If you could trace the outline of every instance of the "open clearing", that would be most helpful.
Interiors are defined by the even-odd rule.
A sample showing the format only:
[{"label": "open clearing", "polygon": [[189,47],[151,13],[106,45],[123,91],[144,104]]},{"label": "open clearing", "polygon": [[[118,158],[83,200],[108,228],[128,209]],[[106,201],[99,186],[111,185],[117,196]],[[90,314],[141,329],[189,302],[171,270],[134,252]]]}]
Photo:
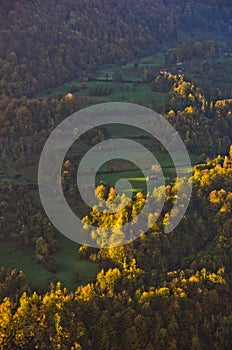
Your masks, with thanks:
[{"label": "open clearing", "polygon": [[[98,265],[90,261],[78,259],[78,251],[79,245],[71,241],[59,233],[57,233],[58,247],[58,251],[54,256],[57,262],[57,273],[52,273],[48,271],[41,265],[36,262],[33,258],[33,252],[32,248],[26,247],[23,248],[12,242],[2,241],[0,247],[1,265],[11,269],[23,270],[27,277],[32,283],[33,287],[37,288],[46,289],[50,283],[57,283],[59,280],[67,289],[74,291],[78,285],[87,283],[93,281],[96,275],[99,271]],[[78,272],[78,282],[73,282],[73,268],[76,268]]]},{"label": "open clearing", "polygon": [[[150,88],[150,84],[142,81],[145,69],[152,68],[158,72],[164,63],[164,58],[162,54],[158,55],[146,57],[137,62],[118,67],[113,66],[103,68],[96,72],[93,79],[84,83],[77,80],[70,81],[48,92],[39,95],[37,98],[41,98],[61,95],[65,95],[70,92],[71,87],[75,86],[79,90],[73,93],[74,95],[87,98],[87,102],[84,107],[98,103],[109,102],[132,102],[147,106],[151,104],[156,107],[159,113],[159,106],[165,103],[168,97],[167,93],[157,92],[152,92]],[[43,266],[38,264],[33,258],[33,253],[32,248],[22,248],[10,242],[4,242],[0,247],[1,264],[9,268],[14,269],[23,270],[30,281],[32,281],[34,286],[44,289],[52,282],[61,281],[69,290],[74,290],[78,284],[82,284],[93,281],[99,269],[97,264],[87,261],[78,259],[78,250],[79,246],[65,237],[57,232],[58,250],[54,256],[57,262],[57,273],[48,272]],[[177,175],[170,157],[166,152],[161,152],[159,147],[146,138],[143,131],[120,126],[115,124],[108,129],[109,137],[115,137],[130,138],[137,142],[140,140],[145,147],[152,151],[162,168],[167,183],[173,183]],[[132,185],[134,193],[140,191],[146,193],[146,180],[140,170],[129,164],[118,169],[118,165],[112,167],[114,171],[109,171],[109,166],[104,165],[99,169],[96,178],[96,185],[103,181],[112,186],[120,179],[126,179],[130,181]],[[29,183],[37,183],[37,165],[39,160],[39,156],[35,156],[35,165],[16,169],[15,164],[0,164],[4,174],[0,176],[0,184],[3,186],[10,183],[25,185]],[[106,96],[95,96],[90,92],[99,85],[107,86],[111,90],[110,94]],[[76,158],[76,163],[78,164],[80,157],[87,151],[86,144],[80,143],[76,149],[74,146],[74,154]],[[78,282],[73,282],[72,277],[74,267],[78,270]],[[122,81],[118,82],[113,81],[113,75],[119,72],[122,77]],[[190,155],[192,163],[196,163],[198,156],[194,155]],[[180,162],[179,166],[185,172],[184,164]],[[38,192],[34,191],[33,195],[39,200]],[[154,185],[159,185],[159,179],[155,179]],[[16,172],[20,173],[19,177],[14,177]],[[145,154],[140,154],[143,159]]]},{"label": "open clearing", "polygon": [[[159,106],[167,101],[168,96],[166,93],[150,91],[150,83],[144,82],[144,75],[147,69],[153,69],[155,73],[158,73],[160,68],[164,65],[164,58],[163,54],[156,54],[158,55],[144,57],[135,63],[130,63],[120,66],[111,65],[97,70],[93,75],[83,82],[82,79],[69,81],[58,87],[45,92],[38,95],[37,98],[42,98],[61,95],[62,96],[71,93],[76,96],[82,97],[86,97],[87,101],[85,107],[91,105],[99,103],[124,101],[137,103],[146,106],[150,104],[157,107],[156,109],[159,113]],[[91,92],[95,87],[103,85],[111,89],[110,94],[105,96],[94,96]],[[120,81],[114,81],[114,75],[118,73],[121,77]],[[79,91],[71,91],[74,86]]]}]

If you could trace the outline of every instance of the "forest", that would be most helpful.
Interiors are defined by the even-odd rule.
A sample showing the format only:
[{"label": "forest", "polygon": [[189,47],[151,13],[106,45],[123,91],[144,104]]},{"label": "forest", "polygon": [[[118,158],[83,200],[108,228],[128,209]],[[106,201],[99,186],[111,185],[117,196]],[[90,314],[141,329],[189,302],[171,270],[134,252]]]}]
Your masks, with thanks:
[{"label": "forest", "polygon": [[[232,80],[232,40],[232,5],[226,0],[188,1],[178,0],[95,0],[54,0],[48,1],[2,0],[0,4],[0,336],[0,350],[32,350],[36,349],[93,350],[230,350],[232,346]],[[173,163],[165,148],[149,134],[138,129],[112,124],[93,128],[81,136],[71,147],[65,157],[60,175],[63,191],[72,210],[81,219],[86,233],[90,234],[100,248],[77,244],[64,237],[51,223],[43,208],[38,191],[38,166],[41,153],[47,138],[59,123],[75,112],[95,104],[107,102],[127,102],[145,106],[161,114],[178,132],[188,150],[192,164],[189,181],[192,185],[192,194],[188,208],[179,224],[172,232],[166,233],[165,229],[170,219],[171,212],[185,179],[177,178]],[[140,143],[156,156],[164,173],[165,184],[156,187],[152,193],[147,192],[146,179],[134,163],[120,159],[111,160],[100,168],[96,177],[95,193],[97,204],[92,209],[86,205],[80,195],[76,181],[77,168],[84,154],[100,142],[119,137],[123,137]],[[136,233],[136,239],[127,244],[104,249],[104,239],[97,229],[120,227],[136,218],[148,200],[149,206],[144,219],[148,228],[146,232]],[[134,188],[132,197],[117,193],[115,183],[121,178],[128,179]],[[154,202],[159,203],[164,193],[164,202],[161,212],[155,222]],[[156,166],[152,165],[152,182],[159,182],[160,174]],[[115,198],[120,209],[116,212],[101,211],[104,202],[106,209],[112,209]]]},{"label": "forest", "polygon": [[0,32],[1,42],[1,53],[0,70],[1,82],[0,91],[12,97],[26,96],[30,97],[47,88],[56,86],[75,77],[85,76],[98,67],[106,64],[126,62],[130,59],[134,59],[154,52],[158,52],[181,42],[185,36],[191,38],[200,36],[201,40],[215,38],[227,44],[231,43],[232,24],[231,19],[231,7],[227,0],[217,1],[213,0],[204,2],[198,1],[187,1],[144,0],[140,1],[112,0],[106,2],[102,0],[92,2],[87,0],[26,1],[5,1],[0,4],[1,28]]}]

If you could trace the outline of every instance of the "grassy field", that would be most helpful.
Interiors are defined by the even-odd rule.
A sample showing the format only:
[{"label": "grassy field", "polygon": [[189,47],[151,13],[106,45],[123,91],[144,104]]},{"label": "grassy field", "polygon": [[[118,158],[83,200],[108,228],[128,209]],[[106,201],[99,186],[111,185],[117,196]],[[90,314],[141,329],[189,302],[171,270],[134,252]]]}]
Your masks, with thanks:
[{"label": "grassy field", "polygon": [[[73,95],[81,97],[88,97],[88,102],[84,107],[98,103],[113,102],[132,102],[147,106],[151,103],[158,108],[159,105],[167,101],[168,96],[166,93],[154,92],[151,91],[149,83],[142,83],[143,74],[145,69],[151,67],[155,68],[158,72],[160,67],[164,64],[164,59],[163,54],[156,54],[158,55],[145,57],[137,62],[136,67],[133,62],[122,66],[111,66],[100,69],[91,77],[90,81],[83,84],[80,80],[73,80],[53,89],[49,92],[43,92],[35,98],[45,98],[50,96],[65,95],[71,92]],[[91,89],[95,87],[104,84],[113,90],[109,96],[91,96]],[[112,81],[113,75],[116,73],[120,73],[123,79],[121,82],[116,82]],[[76,92],[72,92],[72,85],[80,90]],[[96,81],[97,78],[100,81]]]},{"label": "grassy field", "polygon": [[2,241],[0,245],[0,257],[1,255],[0,261],[1,265],[11,269],[23,270],[29,280],[33,282],[34,285],[44,288],[48,286],[50,281],[54,278],[53,274],[48,272],[44,267],[32,260],[32,249],[28,248],[21,249],[15,244],[6,241]]},{"label": "grassy field", "polygon": [[[149,83],[142,83],[144,72],[147,68],[153,68],[157,75],[161,67],[168,65],[165,62],[164,56],[162,53],[155,55],[142,58],[136,62],[132,62],[121,66],[110,65],[96,71],[91,77],[90,81],[83,84],[80,80],[73,80],[53,89],[49,92],[40,93],[36,98],[53,96],[58,95],[65,95],[71,92],[71,88],[74,84],[80,90],[72,94],[82,97],[89,97],[86,106],[92,105],[97,103],[121,101],[133,102],[147,106],[153,102],[153,106],[157,106],[159,113],[159,105],[167,101],[168,95],[164,93],[156,92],[152,92]],[[230,97],[232,84],[231,75],[231,69],[232,57],[226,57],[222,56],[211,60],[198,59],[184,62],[185,73],[187,78],[198,83],[206,78],[211,68],[213,68],[214,73],[213,83],[225,93],[226,98]],[[100,84],[106,84],[112,88],[112,92],[109,96],[99,97],[90,95],[90,89]],[[179,74],[175,63],[168,66],[169,71],[174,74]],[[119,73],[122,77],[122,82],[112,82],[114,73]],[[137,82],[141,82],[135,86],[133,84]],[[105,82],[106,78],[109,81]],[[95,81],[97,79],[100,81]]]},{"label": "grassy field", "polygon": [[[144,83],[140,83],[135,86],[133,83],[127,83],[123,82],[119,83],[108,81],[110,82],[106,82],[92,81],[85,83],[85,87],[84,89],[81,82],[74,80],[59,87],[51,91],[51,95],[65,95],[69,93],[72,85],[75,84],[80,90],[77,92],[73,93],[73,95],[81,97],[88,97],[88,101],[86,106],[95,104],[99,103],[114,102],[132,102],[147,106],[152,103],[158,106],[162,103],[166,101],[168,97],[166,93],[158,92],[152,92],[150,88],[150,84]],[[100,85],[105,85],[111,88],[112,90],[111,94],[107,96],[91,96],[90,90],[95,87]],[[41,93],[40,97],[47,97],[50,95],[42,94]]]},{"label": "grassy field", "polygon": [[[109,173],[104,164],[99,170],[99,172],[96,177],[96,185],[99,185],[101,181],[105,182],[113,187],[117,181],[121,179],[125,179],[130,181],[133,189],[133,193],[140,191],[146,194],[147,187],[145,178],[141,170],[137,168],[130,170],[131,166],[128,166],[128,170],[113,171],[112,173]],[[163,172],[166,184],[174,184],[176,177],[176,171],[172,161],[167,153],[159,151],[158,147],[155,152],[154,150],[153,152],[161,167]],[[186,171],[191,176],[191,169],[186,169],[184,164],[177,164],[179,172],[186,176]],[[162,185],[159,178],[155,180],[150,180],[151,184],[155,186]],[[197,155],[190,155],[191,160],[192,164],[195,164],[197,160]],[[140,155],[146,160],[146,153]],[[116,164],[119,161],[115,160]]]},{"label": "grassy field", "polygon": [[[65,95],[71,92],[73,85],[79,89],[73,94],[80,97],[87,97],[87,103],[82,107],[105,102],[132,102],[147,106],[152,105],[158,108],[168,100],[168,94],[159,92],[152,92],[149,83],[143,83],[142,79],[145,69],[152,68],[157,71],[165,65],[163,53],[158,55],[145,57],[136,62],[129,63],[123,66],[109,66],[98,70],[94,75],[92,80],[84,84],[78,80],[70,81],[48,92],[41,93],[37,98],[44,98],[59,95]],[[79,246],[57,232],[58,250],[54,257],[57,262],[57,273],[50,273],[33,259],[33,248],[20,248],[15,244],[8,242],[2,242],[0,246],[0,264],[12,269],[23,270],[28,278],[36,286],[46,289],[50,283],[60,281],[70,290],[75,290],[77,285],[93,281],[98,271],[98,265],[89,261],[79,260],[77,253]],[[107,136],[115,138],[129,138],[135,141],[142,141],[143,145],[153,153],[161,166],[167,183],[174,183],[176,172],[170,157],[166,152],[161,152],[159,146],[147,138],[145,133],[139,129],[113,124],[107,128]],[[103,181],[112,186],[120,179],[126,179],[130,181],[134,192],[142,191],[146,194],[146,180],[139,169],[131,165],[123,166],[119,169],[120,165],[116,162],[113,171],[109,172],[109,167],[105,164],[99,169],[96,178],[96,185]],[[39,155],[35,159],[35,165],[17,169],[15,164],[6,164],[0,163],[0,182],[2,186],[12,183],[24,185],[30,182],[37,183],[37,172]],[[214,63],[215,78],[219,87],[230,93],[232,83],[230,74],[232,57],[216,59]],[[186,76],[194,80],[198,78],[202,71],[204,62],[197,64],[190,62],[185,62]],[[93,96],[91,92],[93,88],[103,84],[111,89],[111,93],[107,96]],[[78,164],[78,159],[86,152],[87,148],[86,144],[81,143],[76,147],[72,147]],[[112,82],[114,73],[120,73],[122,77],[122,82]],[[72,278],[74,268],[78,269],[78,282],[74,283]],[[199,156],[190,154],[192,164],[196,164]],[[179,163],[179,169],[185,171],[184,164]],[[39,192],[33,192],[34,197],[39,200]],[[155,186],[159,185],[159,180],[153,181]],[[141,154],[142,159],[147,156],[145,154]],[[176,69],[175,64],[169,69]]]},{"label": "grassy field", "polygon": [[[130,171],[127,171],[117,172],[110,174],[103,174],[97,175],[96,179],[96,183],[97,185],[101,183],[102,181],[110,185],[110,186],[114,186],[117,181],[123,179],[130,181],[133,191],[134,194],[138,192],[143,192],[145,195],[147,191],[147,182],[144,176],[140,170],[134,170]],[[174,184],[176,176],[176,173],[175,168],[172,167],[162,168],[163,171],[166,184]],[[161,185],[162,185],[161,179],[156,179],[158,180],[150,180],[150,183],[152,187],[157,187]],[[186,175],[186,168],[182,167],[179,167],[179,171]],[[189,177],[191,174],[191,169],[187,169],[188,173],[189,171]],[[125,193],[129,192],[129,188],[128,190],[125,190]]]},{"label": "grassy field", "polygon": [[[78,284],[83,284],[93,280],[98,272],[98,268],[97,264],[87,261],[78,259],[77,253],[79,246],[62,235],[58,233],[58,251],[54,256],[57,262],[57,273],[54,274],[47,271],[43,266],[38,264],[33,258],[33,253],[32,249],[26,247],[22,248],[13,243],[3,242],[0,246],[0,264],[12,269],[16,269],[24,271],[29,280],[33,281],[34,285],[44,289],[49,286],[49,283],[60,281],[69,289],[74,290]],[[136,128],[126,127],[122,129],[120,125],[115,124],[111,124],[108,128],[109,137],[128,137],[136,140],[142,136],[143,145],[148,147],[151,152],[153,152],[163,170],[166,182],[173,183],[176,177],[176,173],[171,159],[167,152],[161,151],[157,145],[153,143],[149,139],[145,139],[146,133]],[[96,186],[102,181],[104,181],[113,187],[119,179],[125,179],[130,180],[134,193],[140,191],[146,193],[147,189],[146,184],[146,180],[140,170],[128,164],[128,168],[121,166],[116,160],[116,165],[113,172],[109,174],[109,165],[104,164],[99,170],[96,179]],[[37,165],[19,169],[21,176],[17,179],[10,179],[10,183],[24,184],[29,181],[37,183]],[[77,268],[79,277],[78,283],[73,283],[72,278],[73,268]],[[14,175],[15,171],[12,163],[5,172],[10,176]],[[160,180],[151,180],[151,183],[158,187]],[[197,155],[191,155],[192,163],[196,163]],[[86,145],[82,144],[80,153],[85,153]],[[37,191],[32,193],[39,201],[39,195]],[[142,158],[146,159],[146,154],[141,154]],[[81,154],[77,154],[78,159]],[[180,162],[179,166],[184,165]]]},{"label": "grassy field", "polygon": [[[73,94],[82,97],[88,97],[88,102],[86,106],[104,102],[116,102],[121,101],[138,103],[147,106],[152,103],[155,107],[167,101],[168,95],[164,93],[156,92],[152,92],[148,83],[133,83],[141,80],[144,73],[144,69],[148,67],[152,67],[158,70],[164,63],[164,58],[161,53],[160,55],[144,57],[135,65],[132,63],[119,67],[107,67],[96,72],[93,79],[104,79],[108,76],[108,82],[90,81],[84,84],[77,80],[70,81],[52,90],[48,93],[40,94],[37,98],[47,97],[55,95],[65,95],[70,92],[71,87],[74,85],[80,90]],[[33,281],[34,285],[46,289],[51,282],[55,283],[60,280],[69,290],[74,290],[78,284],[83,284],[93,280],[98,272],[98,265],[89,261],[79,260],[77,252],[79,246],[62,235],[58,233],[58,250],[54,257],[57,262],[57,273],[54,274],[47,271],[43,266],[38,264],[33,258],[33,251],[29,248],[20,248],[13,243],[5,242],[0,245],[0,264],[12,269],[23,270],[28,278]],[[175,180],[176,173],[169,155],[165,152],[161,152],[158,146],[146,138],[146,133],[138,129],[129,127],[113,124],[108,127],[108,137],[118,138],[117,137],[134,139],[135,142],[142,138],[143,145],[153,152],[160,165],[162,166],[167,183],[171,183]],[[131,182],[134,192],[142,191],[146,194],[146,180],[140,170],[130,165],[130,166],[120,169],[115,168],[113,172],[109,174],[109,166],[104,165],[100,168],[96,178],[96,185],[103,181],[113,186],[120,179],[127,179]],[[21,185],[29,183],[37,183],[37,165],[40,157],[35,157],[35,165],[16,169],[15,164],[0,164],[4,174],[0,176],[0,184],[15,183]],[[107,96],[91,96],[91,90],[100,84],[104,84],[111,88],[111,94]],[[74,151],[78,163],[81,153],[85,153],[87,149],[85,144],[81,143]],[[124,81],[116,83],[112,81],[113,74],[119,71]],[[72,282],[72,276],[74,267],[78,269],[78,283]],[[196,163],[197,156],[191,155],[192,163]],[[32,194],[39,200],[39,195],[37,191]],[[20,176],[16,178],[13,176],[18,172]],[[154,185],[158,185],[160,181],[154,181]],[[146,157],[142,153],[140,157]],[[179,167],[184,166],[180,162]]]},{"label": "grassy field", "polygon": [[[54,257],[57,262],[57,273],[51,273],[33,258],[34,251],[32,247],[20,247],[15,243],[8,241],[1,241],[0,248],[0,265],[10,269],[22,270],[35,288],[41,288],[46,290],[51,282],[55,283],[59,281],[70,290],[74,291],[78,285],[87,283],[94,280],[99,270],[98,265],[89,261],[78,259],[78,251],[79,245],[69,240],[60,233],[57,233],[58,249]],[[0,169],[4,169],[4,176],[1,176],[0,181],[1,186],[8,184],[24,185],[28,183],[37,183],[37,178],[38,168],[37,164],[28,167],[20,168],[16,171],[22,175],[16,179],[14,177],[16,170],[13,164],[3,165],[1,162]],[[78,280],[76,283],[72,280],[74,267],[78,272]],[[30,192],[39,202],[39,192]]]},{"label": "grassy field", "polygon": [[[57,273],[52,273],[48,271],[41,265],[36,262],[33,258],[33,249],[27,247],[22,248],[11,242],[6,242],[8,241],[1,242],[0,249],[0,265],[4,266],[11,269],[23,270],[27,277],[32,283],[35,288],[38,287],[45,290],[51,282],[55,283],[59,281],[70,290],[74,291],[78,285],[87,283],[94,280],[99,270],[98,265],[89,261],[78,259],[78,252],[79,245],[71,241],[59,233],[57,233],[58,247],[58,251],[54,256],[57,262]],[[73,282],[72,277],[73,269],[77,267],[78,275],[78,283]]]},{"label": "grassy field", "polygon": [[[104,164],[99,168],[99,161],[96,154],[89,155],[89,161],[97,172],[95,185],[97,186],[102,181],[112,186],[114,186],[117,181],[121,179],[126,179],[130,181],[133,187],[134,193],[140,191],[146,193],[146,181],[142,172],[134,165],[130,162],[126,164],[121,163],[120,159],[126,159],[129,154],[130,159],[136,159],[138,157],[137,150],[131,149],[121,149],[120,152],[113,150],[108,150],[108,156],[113,160],[111,166],[109,166],[108,162]],[[128,125],[110,124],[104,127],[108,139],[109,138],[121,138],[130,139],[135,142],[140,143],[146,149],[139,154],[139,157],[143,162],[146,167],[148,157],[147,150],[153,154],[162,168],[165,178],[166,184],[171,184],[175,182],[176,177],[176,173],[174,165],[170,155],[165,150],[161,150],[160,145],[153,139],[149,137],[150,135],[145,131],[135,127]],[[92,147],[83,144],[83,140],[73,145],[70,150],[70,152],[75,161],[76,168],[78,167],[81,157]],[[191,169],[186,170],[180,156],[179,164],[175,164],[183,174],[183,177],[186,172],[191,173]],[[197,163],[198,155],[190,154],[190,158],[193,165]],[[160,184],[158,180],[152,181],[156,186]],[[150,170],[149,166],[146,170]],[[99,154],[101,157],[101,150]],[[84,180],[88,181],[87,178]]]}]

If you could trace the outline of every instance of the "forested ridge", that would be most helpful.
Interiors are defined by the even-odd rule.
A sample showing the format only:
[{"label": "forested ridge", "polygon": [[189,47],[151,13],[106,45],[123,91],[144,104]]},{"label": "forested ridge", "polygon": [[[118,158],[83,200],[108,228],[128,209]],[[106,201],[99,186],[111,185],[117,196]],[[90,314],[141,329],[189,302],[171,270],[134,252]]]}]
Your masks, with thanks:
[{"label": "forested ridge", "polygon": [[[232,6],[228,0],[187,1],[181,0],[32,0],[10,1],[2,0],[0,4],[0,235],[1,252],[5,257],[4,247],[10,246],[14,256],[28,255],[30,263],[51,274],[46,287],[40,285],[39,274],[31,280],[22,268],[0,266],[0,350],[32,350],[36,349],[93,350],[231,350],[232,310],[232,123],[232,100],[224,97],[216,82],[225,54],[230,55],[232,27]],[[104,77],[104,86],[101,82],[88,88],[84,82],[89,80],[97,69],[111,66],[120,68],[129,62],[135,71],[146,55],[143,77],[131,87],[122,85],[120,93],[124,101],[130,102],[126,94],[146,82],[149,92],[167,96],[159,105],[163,115],[177,130],[189,151],[197,157],[197,164],[193,168],[191,200],[187,211],[179,225],[170,233],[164,233],[170,214],[183,182],[181,178],[157,188],[149,194],[138,191],[126,204],[126,194],[118,196],[114,187],[103,181],[94,191],[99,204],[87,212],[76,192],[76,165],[80,155],[75,149],[68,153],[62,168],[61,179],[64,192],[73,210],[80,215],[87,233],[91,224],[104,228],[116,226],[134,219],[143,207],[146,200],[158,202],[165,192],[164,206],[155,224],[149,224],[155,215],[152,205],[146,219],[149,229],[133,242],[116,248],[96,249],[83,245],[76,248],[72,271],[67,271],[70,265],[57,257],[61,249],[58,234],[45,214],[37,193],[37,164],[43,145],[52,131],[62,120],[89,103],[91,96],[110,95],[115,86],[110,87],[108,72]],[[109,137],[107,129],[95,128],[81,138],[79,146],[84,151]],[[92,283],[84,283],[78,263],[96,264],[98,270]],[[51,90],[72,79],[83,85],[72,84],[73,93],[52,95]],[[162,52],[168,67],[161,71],[161,65],[149,65],[149,56]],[[176,66],[197,65],[200,60],[198,79],[193,82],[192,76]],[[109,209],[117,196],[120,210],[115,214],[100,213],[103,200]],[[72,279],[72,289],[60,281],[57,274],[60,270]],[[118,85],[124,82],[119,68],[111,76]],[[100,247],[102,237],[92,233]],[[149,140],[143,134],[143,143],[150,145]],[[38,97],[40,92],[47,92],[46,97]],[[156,109],[154,102],[146,106]],[[213,61],[221,55],[222,62]],[[86,89],[90,95],[80,94]],[[156,166],[153,177],[158,177]],[[228,96],[232,90],[228,83]],[[68,250],[66,260],[70,258]]]},{"label": "forested ridge", "polygon": [[[73,294],[59,283],[50,287],[51,291],[41,295],[32,291],[24,275],[2,269],[0,289],[2,301],[0,308],[1,325],[0,330],[0,349],[127,349],[231,349],[231,340],[230,333],[232,324],[231,307],[231,209],[232,149],[227,157],[219,157],[205,164],[196,166],[193,177],[194,185],[190,206],[180,225],[171,234],[165,234],[163,228],[167,215],[162,218],[145,234],[131,244],[115,248],[97,250],[83,246],[79,250],[80,257],[97,261],[102,269],[94,283],[79,287]],[[166,201],[165,208],[168,209],[175,195],[175,187],[166,187]],[[108,197],[107,201],[111,200],[113,191],[103,191],[102,187],[97,190],[97,195],[101,197],[102,193]],[[143,195],[137,195],[136,209],[143,203]],[[94,211],[90,214],[94,219]],[[19,296],[25,292],[18,301]]]},{"label": "forested ridge", "polygon": [[1,80],[0,91],[9,95],[18,97],[25,95],[29,97],[35,95],[40,91],[53,87],[73,78],[87,75],[99,66],[107,64],[127,62],[145,54],[159,51],[170,46],[174,46],[182,40],[180,33],[184,32],[189,35],[209,39],[218,39],[226,42],[230,41],[232,27],[231,18],[231,7],[228,1],[184,1],[122,0],[118,1],[112,0],[108,1],[100,0],[96,1],[82,0],[55,0],[51,1],[2,1],[0,7],[0,19],[1,23],[0,34],[1,65],[0,74]]}]

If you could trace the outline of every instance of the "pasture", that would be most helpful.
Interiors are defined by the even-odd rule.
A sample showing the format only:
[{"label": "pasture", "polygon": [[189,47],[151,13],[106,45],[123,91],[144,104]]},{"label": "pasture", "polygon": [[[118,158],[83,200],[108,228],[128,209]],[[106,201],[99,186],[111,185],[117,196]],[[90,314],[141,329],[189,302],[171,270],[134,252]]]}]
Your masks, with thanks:
[{"label": "pasture", "polygon": [[[27,278],[31,281],[32,286],[36,289],[46,290],[50,283],[56,284],[59,281],[67,288],[72,291],[76,289],[78,285],[84,284],[93,281],[96,275],[99,271],[98,265],[92,262],[85,260],[80,260],[78,257],[78,251],[79,245],[69,240],[60,233],[57,233],[58,246],[58,250],[54,257],[57,262],[57,273],[50,273],[45,267],[36,262],[33,256],[33,249],[30,247],[20,247],[15,243],[8,241],[2,241],[0,245],[0,263],[7,268],[12,269],[23,270]],[[73,272],[75,268],[78,272],[78,282],[73,281]]]},{"label": "pasture", "polygon": [[[120,67],[114,66],[105,67],[98,70],[89,81],[84,83],[79,80],[73,80],[51,90],[51,91],[40,94],[35,98],[45,98],[59,95],[63,96],[71,92],[76,96],[83,97],[87,97],[87,103],[84,107],[98,103],[109,102],[132,102],[147,106],[152,105],[159,113],[159,106],[164,105],[168,98],[167,93],[157,92],[152,92],[150,88],[150,84],[143,81],[143,77],[146,69],[151,68],[158,72],[164,63],[164,58],[162,54],[145,57],[136,62],[133,62]],[[44,267],[36,262],[33,256],[33,249],[26,247],[22,248],[11,242],[3,242],[0,246],[1,265],[11,269],[23,270],[30,281],[32,281],[34,286],[38,288],[45,289],[51,282],[55,283],[60,280],[69,290],[74,290],[78,284],[82,284],[93,281],[99,269],[97,264],[89,261],[79,259],[77,253],[79,246],[65,237],[61,234],[57,232],[58,250],[54,256],[57,262],[57,273],[48,272]],[[167,152],[161,150],[159,145],[147,137],[146,133],[138,129],[112,124],[107,128],[107,136],[110,138],[128,138],[141,143],[153,153],[163,170],[166,183],[172,183],[175,181],[176,173],[171,159]],[[103,181],[112,186],[120,179],[126,179],[130,181],[133,189],[134,194],[139,191],[146,193],[146,180],[142,172],[136,166],[129,162],[124,162],[117,159],[108,164],[103,164],[98,170],[96,178],[96,185]],[[35,161],[34,165],[24,167],[13,164],[0,164],[3,174],[1,174],[0,181],[1,186],[13,183],[20,185],[32,183],[37,183],[37,172],[39,156],[32,155]],[[77,166],[83,154],[90,148],[82,140],[77,146],[73,145],[73,153]],[[104,85],[111,92],[104,96],[97,96],[92,93],[98,87]],[[78,282],[73,282],[73,269],[77,269],[78,273]],[[118,72],[122,77],[121,81],[115,82],[113,76]],[[197,159],[197,155],[191,155],[191,159],[194,165]],[[159,185],[159,178],[152,180],[155,186]],[[38,192],[34,191],[33,195],[39,200]],[[144,153],[140,157],[146,160],[146,154]],[[186,170],[180,160],[179,166]],[[79,212],[82,212],[82,208],[79,208]]]},{"label": "pasture", "polygon": [[[37,98],[44,98],[54,96],[63,96],[71,92],[74,96],[85,97],[89,100],[84,107],[98,103],[115,102],[132,102],[146,106],[153,105],[159,113],[160,105],[164,104],[167,100],[168,96],[166,93],[151,91],[150,84],[143,80],[146,73],[146,69],[154,69],[154,77],[158,73],[160,68],[164,65],[164,58],[162,53],[154,56],[147,56],[135,62],[120,66],[113,65],[107,66],[96,71],[93,75],[89,77],[89,81],[82,82],[82,79],[69,81],[58,87],[42,93],[37,96]],[[103,96],[94,96],[92,93],[93,89],[99,86],[106,86],[111,90],[110,94]],[[121,79],[114,78],[115,75],[120,75]]]}]

